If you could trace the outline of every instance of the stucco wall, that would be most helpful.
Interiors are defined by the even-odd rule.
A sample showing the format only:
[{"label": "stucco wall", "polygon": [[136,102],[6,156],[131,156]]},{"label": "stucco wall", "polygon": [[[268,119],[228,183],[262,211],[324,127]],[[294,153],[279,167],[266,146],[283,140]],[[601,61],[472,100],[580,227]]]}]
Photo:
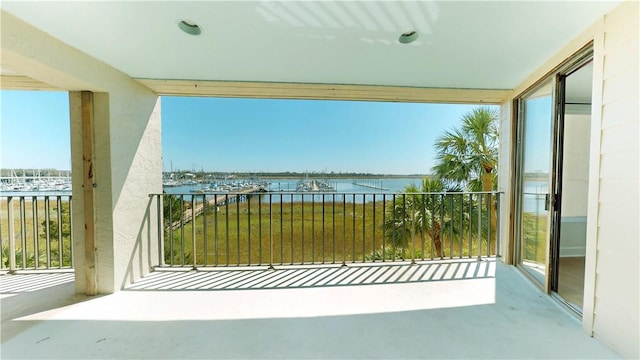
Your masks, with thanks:
[{"label": "stucco wall", "polygon": [[162,192],[162,166],[160,98],[149,92],[131,89],[110,93],[110,110],[111,174],[112,187],[111,200],[113,205],[114,245],[114,289],[119,289],[146,274],[152,265],[157,265],[157,235],[156,206],[148,194]]}]

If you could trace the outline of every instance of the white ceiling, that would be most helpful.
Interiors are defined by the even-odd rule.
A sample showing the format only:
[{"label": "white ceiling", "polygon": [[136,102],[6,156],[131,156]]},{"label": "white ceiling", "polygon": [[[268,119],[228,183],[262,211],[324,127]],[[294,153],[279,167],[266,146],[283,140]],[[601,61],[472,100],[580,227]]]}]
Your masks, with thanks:
[{"label": "white ceiling", "polygon": [[[3,1],[0,6],[8,12],[63,41],[135,78],[352,84],[460,88],[511,89],[515,87],[553,54],[597,19],[621,1],[546,1],[471,1],[467,2],[451,1],[217,1],[45,2]],[[189,19],[202,27],[201,36],[186,35],[177,28],[179,19]],[[421,34],[415,43],[403,45],[397,41],[400,33],[415,29]]]}]

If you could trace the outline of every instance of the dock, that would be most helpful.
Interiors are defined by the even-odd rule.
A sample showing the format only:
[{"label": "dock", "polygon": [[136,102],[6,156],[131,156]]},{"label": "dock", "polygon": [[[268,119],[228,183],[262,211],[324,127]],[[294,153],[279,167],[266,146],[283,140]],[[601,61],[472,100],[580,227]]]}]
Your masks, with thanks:
[{"label": "dock", "polygon": [[380,190],[387,191],[390,189],[388,188],[382,187],[382,183],[377,181],[374,181],[370,183],[360,182],[354,182],[351,184],[358,186],[370,188]]},{"label": "dock", "polygon": [[[212,206],[216,207],[230,200],[237,200],[242,197],[258,192],[265,192],[264,188],[260,186],[254,186],[254,187],[236,192],[230,193],[204,194],[194,194],[193,197],[208,195],[207,203]],[[167,227],[173,230],[178,229],[191,221],[198,216],[202,214],[205,208],[205,202],[197,203],[193,208],[185,210],[181,219],[174,222]]]}]

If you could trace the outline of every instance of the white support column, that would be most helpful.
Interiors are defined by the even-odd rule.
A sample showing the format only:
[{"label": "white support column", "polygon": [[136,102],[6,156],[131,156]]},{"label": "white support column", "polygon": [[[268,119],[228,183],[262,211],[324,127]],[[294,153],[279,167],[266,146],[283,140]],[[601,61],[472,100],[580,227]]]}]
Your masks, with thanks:
[{"label": "white support column", "polygon": [[[74,251],[74,263],[76,271],[76,291],[89,294],[114,292],[148,272],[157,262],[157,214],[148,194],[162,192],[161,134],[160,129],[160,101],[158,95],[125,74],[73,48],[0,9],[2,28],[1,38],[2,66],[61,90],[70,91],[71,142],[73,183]],[[82,91],[93,91],[91,105],[88,109],[92,109],[92,136],[83,136],[82,117]],[[89,149],[92,153],[91,168],[83,168],[83,155]],[[83,183],[83,171],[91,171],[91,182]],[[83,185],[93,187],[85,193]],[[85,224],[93,224],[94,229],[85,228]],[[86,223],[85,215],[94,219]],[[85,202],[85,195],[93,198]],[[95,250],[85,248],[87,244]],[[90,207],[85,213],[85,205]]]},{"label": "white support column", "polygon": [[[73,186],[74,212],[74,259],[76,266],[76,291],[87,294],[106,293],[117,291],[149,272],[157,262],[157,212],[148,194],[161,192],[160,100],[157,96],[124,90],[118,94],[93,93],[93,102],[88,104],[82,96],[84,92],[70,92],[70,98]],[[82,115],[87,106],[91,106],[93,111],[93,137],[87,134],[86,119]],[[91,163],[87,157],[93,151]],[[81,173],[88,176],[76,176]]]},{"label": "white support column", "polygon": [[498,178],[498,191],[502,192],[500,199],[500,217],[498,233],[500,237],[500,252],[503,262],[507,264],[514,264],[513,254],[514,240],[510,231],[512,220],[512,215],[513,211],[512,204],[512,183],[514,171],[513,167],[512,154],[514,147],[512,109],[512,101],[509,100],[501,104],[499,130],[500,137],[499,152],[499,162],[498,167],[499,171]]}]

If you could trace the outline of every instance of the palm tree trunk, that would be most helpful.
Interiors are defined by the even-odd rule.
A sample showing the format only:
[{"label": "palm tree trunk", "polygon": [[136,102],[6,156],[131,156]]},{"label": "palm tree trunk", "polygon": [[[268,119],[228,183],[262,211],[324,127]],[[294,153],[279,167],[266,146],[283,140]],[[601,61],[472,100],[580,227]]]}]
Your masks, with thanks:
[{"label": "palm tree trunk", "polygon": [[441,231],[441,227],[438,221],[436,221],[432,216],[432,236],[435,247],[436,253],[436,255],[442,258],[444,254],[440,251],[442,250],[440,233]]},{"label": "palm tree trunk", "polygon": [[[492,238],[497,239],[497,207],[495,202],[491,194],[485,194],[485,204],[490,204],[491,208],[490,226]],[[483,191],[487,192],[491,192],[493,189],[493,177],[491,172],[485,172],[482,177]],[[492,241],[492,239],[488,239],[488,241],[491,245],[491,254],[496,254],[496,245],[497,241]]]}]

